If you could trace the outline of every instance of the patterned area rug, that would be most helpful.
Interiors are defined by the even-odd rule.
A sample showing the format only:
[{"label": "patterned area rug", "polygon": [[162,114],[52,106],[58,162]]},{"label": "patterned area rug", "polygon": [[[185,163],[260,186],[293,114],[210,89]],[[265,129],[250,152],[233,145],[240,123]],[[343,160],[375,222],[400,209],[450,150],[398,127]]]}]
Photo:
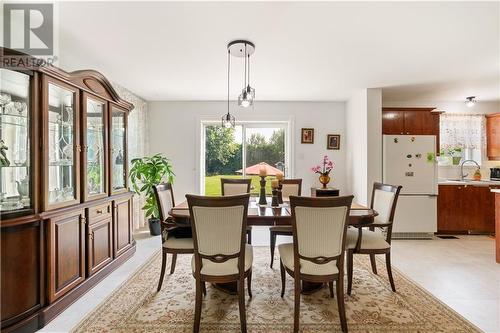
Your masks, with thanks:
[{"label": "patterned area rug", "polygon": [[[190,264],[191,255],[179,255],[175,274],[168,275],[168,268],[161,292],[155,293],[161,265],[161,256],[159,252],[76,327],[72,332],[121,332],[125,333],[152,332],[177,333],[192,332],[195,294]],[[386,275],[384,260],[378,260],[379,276],[371,272],[368,255],[355,255],[353,289],[352,296],[345,295],[346,312],[349,332],[480,332],[476,327],[393,268],[397,292],[392,292]],[[246,298],[248,331],[272,333],[293,331],[293,279],[287,275],[287,288],[284,299],[280,297],[280,287],[279,261],[275,260],[275,269],[269,269],[269,248],[255,246],[252,285],[253,299]],[[237,298],[207,285],[207,296],[203,299],[201,332],[240,332]],[[301,332],[341,332],[336,299],[329,298],[328,288],[324,288],[313,295],[301,297]],[[167,266],[171,264],[169,255]]]}]

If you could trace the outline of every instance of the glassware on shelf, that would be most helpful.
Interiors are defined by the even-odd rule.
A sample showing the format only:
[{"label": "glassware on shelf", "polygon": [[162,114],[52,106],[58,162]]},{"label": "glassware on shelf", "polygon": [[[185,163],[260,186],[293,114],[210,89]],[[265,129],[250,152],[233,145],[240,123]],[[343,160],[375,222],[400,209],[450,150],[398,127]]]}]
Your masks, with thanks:
[{"label": "glassware on shelf", "polygon": [[112,160],[112,171],[113,175],[112,182],[113,190],[118,190],[126,188],[126,181],[125,166],[126,162],[125,137],[125,119],[126,115],[125,112],[114,110],[112,112],[111,136],[112,148],[111,150],[112,154],[111,162]]},{"label": "glassware on shelf", "polygon": [[74,141],[75,135],[75,123],[74,106],[75,100],[73,91],[49,82],[48,85],[48,143],[49,168],[48,174],[49,196],[49,204],[61,203],[77,199],[75,188],[77,173],[74,157],[76,146]]},{"label": "glassware on shelf", "polygon": [[86,164],[87,186],[87,195],[96,195],[106,193],[105,184],[106,180],[105,175],[105,154],[104,150],[105,134],[105,103],[91,98],[87,98],[86,105]]},{"label": "glassware on shelf", "polygon": [[26,74],[5,69],[0,69],[0,190],[0,213],[22,209],[27,209],[32,207],[31,198],[31,179],[30,156],[30,121],[28,112],[30,104],[30,76]]}]

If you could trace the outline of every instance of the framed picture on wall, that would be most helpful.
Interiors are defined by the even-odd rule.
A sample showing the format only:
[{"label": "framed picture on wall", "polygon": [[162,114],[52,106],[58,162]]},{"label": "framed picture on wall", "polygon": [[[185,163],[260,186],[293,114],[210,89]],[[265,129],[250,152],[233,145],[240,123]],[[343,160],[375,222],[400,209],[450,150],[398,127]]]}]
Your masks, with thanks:
[{"label": "framed picture on wall", "polygon": [[313,144],[314,142],[314,129],[312,128],[302,128],[301,131],[301,143],[304,144]]},{"label": "framed picture on wall", "polygon": [[327,149],[332,150],[339,150],[340,148],[340,135],[332,134],[328,134],[327,137]]}]

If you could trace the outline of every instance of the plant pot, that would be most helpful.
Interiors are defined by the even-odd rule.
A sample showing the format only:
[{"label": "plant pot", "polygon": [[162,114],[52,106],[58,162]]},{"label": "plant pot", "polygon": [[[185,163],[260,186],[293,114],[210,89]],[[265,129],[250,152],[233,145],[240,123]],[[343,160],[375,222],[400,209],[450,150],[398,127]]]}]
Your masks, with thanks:
[{"label": "plant pot", "polygon": [[330,182],[330,178],[329,175],[325,174],[321,174],[323,175],[320,175],[319,180],[322,185],[322,188],[325,189],[327,188],[327,184]]},{"label": "plant pot", "polygon": [[462,158],[461,156],[454,156],[453,158],[452,156],[452,161],[453,165],[459,165]]},{"label": "plant pot", "polygon": [[160,219],[156,218],[152,218],[148,219],[148,222],[150,233],[153,236],[157,236],[161,234],[161,226]]}]

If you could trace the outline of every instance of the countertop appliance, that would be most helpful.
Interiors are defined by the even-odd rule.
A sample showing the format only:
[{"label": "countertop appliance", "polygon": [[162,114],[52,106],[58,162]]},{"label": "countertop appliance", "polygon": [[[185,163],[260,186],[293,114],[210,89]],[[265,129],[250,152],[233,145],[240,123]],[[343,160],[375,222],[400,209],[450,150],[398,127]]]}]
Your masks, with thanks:
[{"label": "countertop appliance", "polygon": [[490,180],[493,180],[500,181],[500,167],[496,167],[494,168],[490,168]]},{"label": "countertop appliance", "polygon": [[435,161],[436,151],[436,135],[383,135],[383,182],[394,185],[403,185],[396,209],[393,230],[393,238],[401,238],[420,239],[431,238],[437,230],[437,204],[438,182],[437,162]]}]

